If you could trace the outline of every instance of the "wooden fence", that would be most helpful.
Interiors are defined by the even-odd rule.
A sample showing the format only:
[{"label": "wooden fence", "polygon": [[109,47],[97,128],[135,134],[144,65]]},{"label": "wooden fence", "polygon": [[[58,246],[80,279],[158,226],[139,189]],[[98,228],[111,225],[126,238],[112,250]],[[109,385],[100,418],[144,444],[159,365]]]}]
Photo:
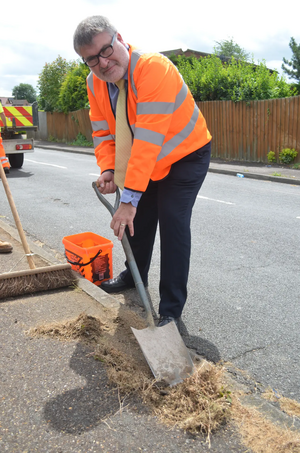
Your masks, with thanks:
[{"label": "wooden fence", "polygon": [[284,148],[294,148],[299,152],[295,162],[300,162],[300,96],[295,97],[267,100],[235,103],[231,101],[196,102],[206,119],[208,127],[212,134],[212,157],[230,160],[242,160],[252,162],[268,162],[267,155],[269,151],[275,152],[277,159],[280,151]]},{"label": "wooden fence", "polygon": [[91,123],[89,117],[89,109],[83,109],[67,114],[55,112],[53,113],[47,112],[47,127],[48,139],[53,138],[59,141],[68,142],[73,142],[80,133],[84,135],[88,141],[92,141],[92,130]]},{"label": "wooden fence", "polygon": [[[220,101],[196,102],[206,119],[208,127],[213,137],[212,144],[212,157],[228,160],[234,160],[254,162],[268,162],[267,155],[269,151],[275,152],[277,159],[280,151],[284,148],[293,148],[298,151],[298,155],[294,162],[300,162],[300,96],[287,98],[235,103],[231,101]],[[92,140],[92,130],[89,118],[89,109],[84,109],[66,115],[62,113],[47,113],[48,138],[52,137],[58,140],[69,142],[74,141],[80,132],[90,141]]]}]

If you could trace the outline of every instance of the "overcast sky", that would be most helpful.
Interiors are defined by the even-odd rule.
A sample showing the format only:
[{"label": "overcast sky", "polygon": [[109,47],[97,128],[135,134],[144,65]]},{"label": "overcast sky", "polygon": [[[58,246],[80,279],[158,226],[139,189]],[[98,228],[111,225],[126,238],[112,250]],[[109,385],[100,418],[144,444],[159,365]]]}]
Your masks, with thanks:
[{"label": "overcast sky", "polygon": [[269,68],[280,70],[283,57],[291,58],[289,42],[292,35],[300,45],[300,0],[288,0],[279,3],[273,0],[254,0],[247,2],[232,0],[223,1],[217,0],[202,2],[198,0],[147,0],[52,0],[45,2],[38,0],[21,0],[2,2],[0,10],[0,53],[1,57],[0,76],[0,96],[11,96],[13,87],[22,83],[30,83],[35,89],[38,77],[45,64],[54,61],[58,55],[69,60],[78,58],[73,49],[72,40],[74,31],[79,22],[86,17],[99,14],[108,17],[118,29],[124,40],[144,50],[162,51],[180,48],[184,50],[188,48],[209,53],[213,51],[216,42],[231,38],[254,57],[255,62],[265,60]]}]

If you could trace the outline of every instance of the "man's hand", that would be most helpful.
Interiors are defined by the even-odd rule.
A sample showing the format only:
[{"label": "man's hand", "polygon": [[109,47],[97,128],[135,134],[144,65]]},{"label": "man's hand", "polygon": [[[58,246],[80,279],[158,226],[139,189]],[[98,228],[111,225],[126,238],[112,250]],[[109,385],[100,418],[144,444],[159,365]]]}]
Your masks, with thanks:
[{"label": "man's hand", "polygon": [[114,182],[114,174],[110,171],[106,171],[97,179],[96,184],[102,194],[106,194],[115,193],[117,188],[117,187]]},{"label": "man's hand", "polygon": [[136,208],[130,203],[121,203],[119,207],[115,213],[112,219],[110,226],[114,231],[115,236],[117,236],[119,240],[123,240],[122,239],[126,226],[128,226],[131,237],[134,235],[134,229],[133,222],[136,212]]}]

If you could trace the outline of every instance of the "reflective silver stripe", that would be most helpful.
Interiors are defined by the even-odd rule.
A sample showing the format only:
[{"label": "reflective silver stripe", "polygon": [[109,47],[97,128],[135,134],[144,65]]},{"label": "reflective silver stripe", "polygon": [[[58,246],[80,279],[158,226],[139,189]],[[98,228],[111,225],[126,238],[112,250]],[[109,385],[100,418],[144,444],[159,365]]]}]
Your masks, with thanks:
[{"label": "reflective silver stripe", "polygon": [[170,102],[147,102],[143,103],[138,103],[137,106],[137,115],[148,114],[169,114],[173,113],[174,105],[174,103]]},{"label": "reflective silver stripe", "polygon": [[101,144],[102,142],[110,140],[114,140],[115,139],[111,136],[113,135],[107,135],[109,136],[99,137],[94,137],[93,140],[94,148],[95,148]]},{"label": "reflective silver stripe", "polygon": [[137,95],[137,90],[134,83],[133,74],[134,71],[137,63],[141,55],[143,55],[145,52],[137,50],[134,50],[131,55],[130,70],[130,75],[131,87],[136,97]]},{"label": "reflective silver stripe", "polygon": [[[134,93],[137,98],[137,90],[134,81],[133,74],[138,61],[141,56],[146,53],[146,52],[139,50],[134,50],[132,53],[131,57],[130,70],[130,76],[131,86]],[[171,113],[179,108],[185,100],[188,93],[188,88],[184,81],[183,84],[179,93],[177,94],[174,107],[174,110],[170,111],[164,112],[163,113]],[[140,111],[138,106],[143,104],[138,104],[137,109],[137,114],[150,113],[160,113],[162,112],[148,112],[142,110]],[[144,109],[144,107],[140,108]]]},{"label": "reflective silver stripe", "polygon": [[196,124],[199,114],[199,110],[196,104],[191,118],[187,125],[177,134],[163,146],[157,158],[157,162],[158,161],[167,156],[188,137],[193,130]]},{"label": "reflective silver stripe", "polygon": [[91,121],[91,123],[93,131],[97,131],[101,130],[105,131],[110,129],[109,128],[107,121],[103,120],[104,121]]},{"label": "reflective silver stripe", "polygon": [[94,87],[93,78],[93,74],[91,71],[87,77],[87,82],[88,86],[92,93],[95,98]]},{"label": "reflective silver stripe", "polygon": [[180,91],[177,95],[176,97],[174,111],[176,111],[182,104],[186,98],[186,97],[188,93],[188,88],[184,81]]},{"label": "reflective silver stripe", "polygon": [[162,146],[163,142],[164,142],[165,136],[162,134],[157,132],[142,128],[135,128],[135,130],[134,139],[138,139],[155,145]]}]

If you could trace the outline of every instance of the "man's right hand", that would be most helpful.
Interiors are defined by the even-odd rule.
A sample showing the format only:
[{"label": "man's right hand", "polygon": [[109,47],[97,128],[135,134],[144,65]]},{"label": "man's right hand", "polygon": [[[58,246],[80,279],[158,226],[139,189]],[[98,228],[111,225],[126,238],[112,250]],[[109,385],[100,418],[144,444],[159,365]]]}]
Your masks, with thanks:
[{"label": "man's right hand", "polygon": [[101,174],[99,178],[97,179],[96,184],[100,192],[105,195],[106,194],[115,193],[117,189],[117,187],[115,183],[114,182],[114,175],[115,174],[110,171],[105,171],[105,172]]}]

